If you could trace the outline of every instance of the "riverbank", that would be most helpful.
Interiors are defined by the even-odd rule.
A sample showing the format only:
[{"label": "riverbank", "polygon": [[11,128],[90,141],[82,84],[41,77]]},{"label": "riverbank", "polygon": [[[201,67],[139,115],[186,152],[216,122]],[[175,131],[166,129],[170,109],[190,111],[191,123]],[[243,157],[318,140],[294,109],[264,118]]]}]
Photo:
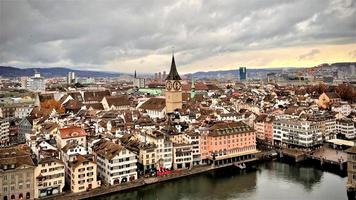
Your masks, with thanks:
[{"label": "riverbank", "polygon": [[[117,185],[112,186],[108,186],[104,185],[98,188],[89,191],[78,193],[65,192],[58,195],[44,198],[43,199],[57,199],[61,200],[80,199],[85,199],[122,192],[123,191],[131,190],[145,186],[158,183],[169,181],[185,177],[203,173],[231,166],[238,166],[239,163],[249,163],[250,166],[254,162],[260,161],[261,162],[266,162],[262,159],[263,152],[260,152],[256,158],[249,159],[236,162],[219,162],[225,164],[216,165],[212,165],[196,166],[191,169],[187,170],[174,171],[174,173],[167,175],[157,177],[147,178],[140,178],[134,181]],[[315,160],[309,159],[305,159],[301,162],[295,162],[294,156],[282,156],[279,160],[288,161],[292,163],[297,163],[300,165],[310,166],[310,164],[319,169],[323,171],[325,170],[339,175],[344,176],[345,167],[342,171],[338,171],[337,168],[335,170],[335,165],[330,165],[330,166],[326,163],[321,165]],[[287,158],[293,158],[292,161]]]},{"label": "riverbank", "polygon": [[[152,184],[154,184],[190,176],[207,172],[214,170],[232,166],[235,164],[238,164],[238,162],[234,163],[223,164],[216,166],[212,165],[200,166],[193,167],[192,169],[186,170],[175,171],[174,173],[167,175],[159,177],[145,178],[141,178],[134,181],[117,185],[111,186],[102,186],[98,188],[89,191],[77,193],[63,193],[59,195],[43,198],[44,199],[68,200],[77,199],[85,199],[92,198],[98,196],[106,195],[123,191],[137,188]],[[250,164],[257,161],[257,158],[254,158],[246,160],[241,161],[241,162]]]},{"label": "riverbank", "polygon": [[280,200],[284,199],[295,200],[305,199],[320,200],[347,200],[347,195],[345,185],[348,178],[327,171],[323,171],[312,165],[301,163],[274,161],[254,162],[253,167],[245,170],[239,170],[234,166],[228,167],[169,181],[145,186],[93,198],[89,200],[166,200],[186,200],[209,199],[224,200],[228,199],[243,200],[256,200],[260,199],[271,200]]}]

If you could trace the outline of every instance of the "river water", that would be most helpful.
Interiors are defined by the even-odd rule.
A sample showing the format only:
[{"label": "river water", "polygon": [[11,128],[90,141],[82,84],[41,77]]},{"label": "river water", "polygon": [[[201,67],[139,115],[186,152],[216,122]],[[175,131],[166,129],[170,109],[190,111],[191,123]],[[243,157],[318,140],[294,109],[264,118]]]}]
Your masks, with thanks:
[{"label": "river water", "polygon": [[227,168],[196,175],[189,177],[143,187],[128,191],[100,197],[95,199],[111,200],[115,199],[124,200],[187,200],[213,199],[224,200],[258,200],[262,199],[273,200],[310,200],[314,199],[327,200],[342,200],[347,199],[346,188],[345,188],[347,177],[343,177],[329,172],[322,171],[311,166],[307,167],[294,164],[290,164],[274,161],[260,164],[254,169],[246,171],[241,171],[234,167]]}]

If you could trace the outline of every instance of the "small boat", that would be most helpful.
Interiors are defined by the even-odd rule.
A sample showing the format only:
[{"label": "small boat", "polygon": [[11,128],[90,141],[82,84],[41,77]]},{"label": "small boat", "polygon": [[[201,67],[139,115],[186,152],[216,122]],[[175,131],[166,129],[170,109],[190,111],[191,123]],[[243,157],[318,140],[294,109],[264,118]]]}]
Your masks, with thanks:
[{"label": "small boat", "polygon": [[243,169],[247,168],[246,167],[245,163],[239,164],[235,163],[234,165],[242,170]]}]

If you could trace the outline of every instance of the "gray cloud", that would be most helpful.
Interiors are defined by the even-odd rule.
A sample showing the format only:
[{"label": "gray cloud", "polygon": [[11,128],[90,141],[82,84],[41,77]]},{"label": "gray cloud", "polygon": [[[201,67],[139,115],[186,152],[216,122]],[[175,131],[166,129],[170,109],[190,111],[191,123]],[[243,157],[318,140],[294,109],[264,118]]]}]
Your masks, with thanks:
[{"label": "gray cloud", "polygon": [[[322,43],[327,44],[346,44],[356,42],[355,1],[351,0],[317,0],[313,1],[305,0],[278,0],[260,1],[256,0],[242,1],[187,0],[171,1],[158,0],[136,1],[93,0],[88,2],[83,0],[73,1],[44,1],[39,0],[27,1],[16,1],[2,0],[0,4],[0,64],[14,64],[20,66],[56,66],[61,65],[76,66],[80,68],[93,68],[102,66],[113,60],[122,61],[138,60],[138,63],[146,63],[144,57],[148,55],[170,55],[172,45],[180,58],[179,64],[184,65],[202,59],[230,52],[264,49]],[[111,70],[124,71],[132,70],[118,67]],[[306,59],[309,55],[301,55],[302,59]]]},{"label": "gray cloud", "polygon": [[318,49],[312,49],[312,50],[306,53],[299,56],[298,59],[301,60],[306,60],[314,58],[314,56],[320,53],[320,50]]}]

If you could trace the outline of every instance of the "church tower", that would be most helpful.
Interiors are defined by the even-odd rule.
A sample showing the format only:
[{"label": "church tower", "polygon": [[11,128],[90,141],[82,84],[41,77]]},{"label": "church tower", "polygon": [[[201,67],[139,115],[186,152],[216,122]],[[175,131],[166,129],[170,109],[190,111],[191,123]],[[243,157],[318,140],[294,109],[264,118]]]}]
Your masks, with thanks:
[{"label": "church tower", "polygon": [[196,93],[195,88],[195,86],[194,77],[192,77],[191,91],[190,96],[191,99],[194,99]]},{"label": "church tower", "polygon": [[170,71],[166,79],[166,88],[165,92],[166,102],[166,112],[168,113],[172,113],[176,109],[181,109],[182,107],[182,90],[181,79],[177,71],[175,62],[174,55],[172,55],[172,61]]}]

